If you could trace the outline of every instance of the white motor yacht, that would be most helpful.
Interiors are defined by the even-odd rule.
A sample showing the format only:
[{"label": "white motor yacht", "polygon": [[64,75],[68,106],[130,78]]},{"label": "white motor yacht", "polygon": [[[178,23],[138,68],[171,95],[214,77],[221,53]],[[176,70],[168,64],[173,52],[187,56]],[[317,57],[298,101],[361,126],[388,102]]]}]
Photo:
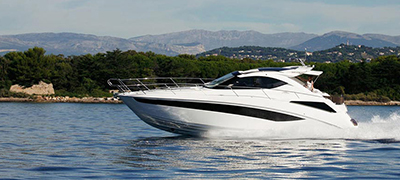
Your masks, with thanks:
[{"label": "white motor yacht", "polygon": [[[262,68],[233,72],[207,83],[205,79],[195,78],[145,78],[123,79],[108,79],[109,86],[117,87],[120,91],[118,95],[129,108],[141,119],[148,124],[157,128],[174,133],[197,136],[210,130],[275,130],[294,128],[298,129],[319,128],[352,128],[357,127],[357,122],[348,115],[343,100],[334,102],[330,96],[313,87],[308,87],[302,76],[312,76],[317,78],[323,71],[314,71],[312,66],[301,66],[277,67]],[[197,79],[201,83],[192,83]]]}]

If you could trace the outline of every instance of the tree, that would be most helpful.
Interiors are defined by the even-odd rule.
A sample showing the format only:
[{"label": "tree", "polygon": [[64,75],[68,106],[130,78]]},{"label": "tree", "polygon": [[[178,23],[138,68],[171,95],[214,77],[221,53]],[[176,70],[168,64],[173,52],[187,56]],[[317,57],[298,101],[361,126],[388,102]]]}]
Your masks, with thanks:
[{"label": "tree", "polygon": [[11,83],[8,78],[8,68],[10,61],[7,59],[3,57],[0,57],[0,89],[6,88],[7,90],[11,84]]},{"label": "tree", "polygon": [[13,52],[7,53],[4,57],[10,61],[9,69],[10,73],[10,78],[14,84],[17,83],[24,86],[31,86],[38,83],[40,81],[45,80],[49,81],[51,77],[51,73],[54,69],[54,63],[49,58],[45,56],[45,49],[36,47],[23,52]]}]

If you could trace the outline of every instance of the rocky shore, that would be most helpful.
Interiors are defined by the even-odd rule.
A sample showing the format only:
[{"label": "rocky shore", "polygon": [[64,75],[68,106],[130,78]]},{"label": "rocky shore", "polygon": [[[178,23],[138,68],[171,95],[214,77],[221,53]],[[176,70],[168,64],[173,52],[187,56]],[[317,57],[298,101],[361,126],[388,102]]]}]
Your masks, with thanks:
[{"label": "rocky shore", "polygon": [[349,106],[400,106],[400,101],[395,101],[383,102],[369,101],[353,100],[345,100],[345,104]]},{"label": "rocky shore", "polygon": [[114,103],[112,104],[124,103],[120,100],[112,97],[99,98],[95,97],[85,97],[81,98],[73,97],[57,97],[59,96],[53,97],[42,96],[38,96],[34,98],[15,98],[11,97],[7,98],[0,98],[0,102],[29,102],[48,103]]}]

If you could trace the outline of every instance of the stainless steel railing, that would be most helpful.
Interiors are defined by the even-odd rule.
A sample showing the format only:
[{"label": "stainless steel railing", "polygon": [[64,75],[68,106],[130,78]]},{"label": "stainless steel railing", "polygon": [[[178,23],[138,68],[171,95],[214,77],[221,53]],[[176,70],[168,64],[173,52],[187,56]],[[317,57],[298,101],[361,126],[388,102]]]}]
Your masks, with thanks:
[{"label": "stainless steel railing", "polygon": [[[146,95],[146,91],[150,91],[156,89],[162,89],[171,90],[171,92],[175,94],[174,90],[178,90],[181,88],[190,87],[205,86],[206,82],[213,80],[212,78],[197,78],[175,77],[157,77],[155,78],[137,78],[123,79],[113,78],[106,80],[109,86],[117,88],[120,92],[125,93],[123,92],[141,91]],[[265,98],[271,99],[274,98],[270,96],[266,89],[259,88],[255,87],[236,87],[224,85],[220,85],[213,88],[222,89],[227,89],[232,90],[236,97],[245,96],[250,96],[248,95],[244,95],[236,91],[240,89],[260,89],[265,96]],[[300,95],[305,96],[309,96],[320,97],[320,95],[314,94],[304,93],[293,91],[273,89],[275,91],[279,92],[292,93],[300,99]],[[334,101],[334,103],[341,104],[341,103]]]},{"label": "stainless steel railing", "polygon": [[121,92],[142,91],[145,93],[146,90],[161,89],[177,89],[187,87],[204,86],[205,83],[214,79],[210,78],[198,78],[176,77],[157,77],[155,78],[136,78],[124,79],[112,78],[107,80],[108,85],[116,88]]}]

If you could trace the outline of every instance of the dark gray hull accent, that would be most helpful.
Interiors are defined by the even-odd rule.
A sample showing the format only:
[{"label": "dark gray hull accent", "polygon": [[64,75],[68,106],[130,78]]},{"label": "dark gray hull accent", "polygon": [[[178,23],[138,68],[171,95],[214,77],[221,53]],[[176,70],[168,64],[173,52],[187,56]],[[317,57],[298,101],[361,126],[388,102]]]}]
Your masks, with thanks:
[{"label": "dark gray hull accent", "polygon": [[336,111],[332,108],[323,102],[319,102],[303,101],[291,101],[289,102],[294,103],[310,107],[325,111],[333,113],[336,113]]},{"label": "dark gray hull accent", "polygon": [[239,115],[253,117],[273,121],[290,121],[305,120],[302,118],[277,112],[266,110],[240,106],[234,105],[219,104],[203,102],[174,101],[172,100],[153,99],[149,98],[135,97],[134,99],[138,102],[142,103],[168,106],[177,107],[194,109],[212,111]]}]

